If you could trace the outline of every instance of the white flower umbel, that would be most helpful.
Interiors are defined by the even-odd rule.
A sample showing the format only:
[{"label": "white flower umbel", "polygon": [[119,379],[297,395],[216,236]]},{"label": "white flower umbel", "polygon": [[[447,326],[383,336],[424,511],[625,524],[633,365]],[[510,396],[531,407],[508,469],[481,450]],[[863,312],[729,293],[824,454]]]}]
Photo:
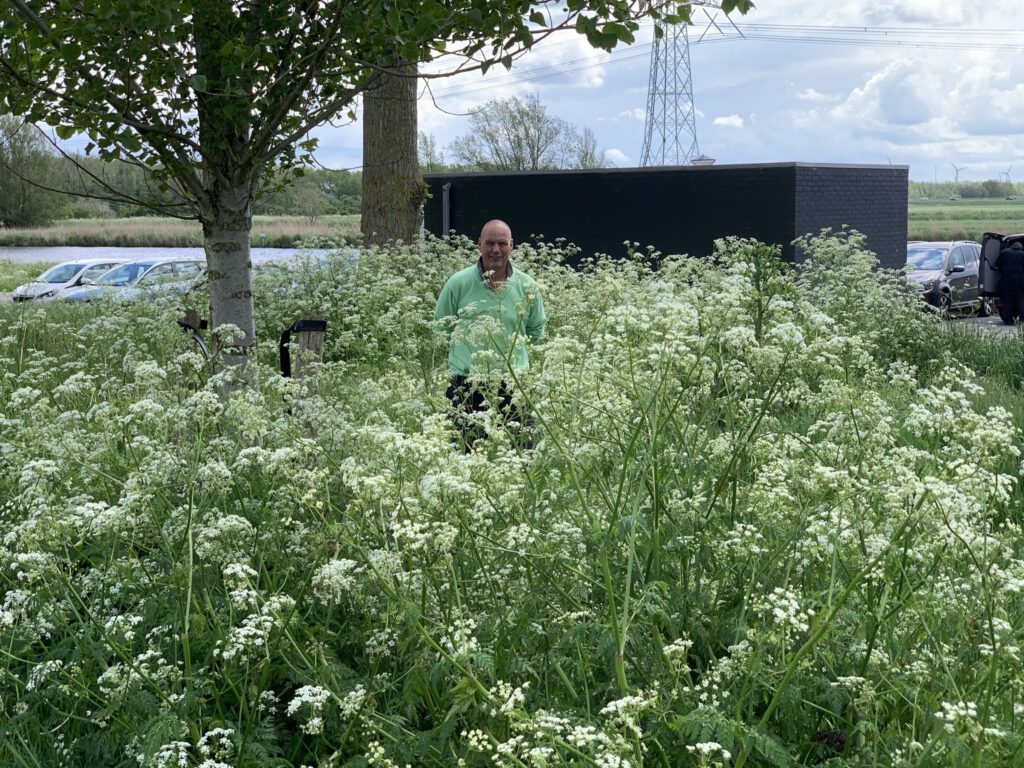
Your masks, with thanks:
[{"label": "white flower umbel", "polygon": [[348,559],[334,559],[321,566],[314,575],[312,581],[312,588],[318,599],[325,603],[337,602],[355,589],[357,582],[357,576],[361,569],[355,561]]},{"label": "white flower umbel", "polygon": [[330,692],[319,686],[306,685],[299,688],[286,708],[286,713],[299,721],[301,730],[306,734],[315,735],[321,733],[324,725],[324,709],[331,696]]}]

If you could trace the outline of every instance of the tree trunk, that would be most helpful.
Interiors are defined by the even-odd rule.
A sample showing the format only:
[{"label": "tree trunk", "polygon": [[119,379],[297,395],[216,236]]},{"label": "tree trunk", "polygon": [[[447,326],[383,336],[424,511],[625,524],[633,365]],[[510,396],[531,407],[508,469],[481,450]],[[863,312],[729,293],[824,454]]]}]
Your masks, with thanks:
[{"label": "tree trunk", "polygon": [[[202,218],[205,250],[208,270],[211,327],[214,332],[215,347],[220,353],[221,366],[244,366],[255,341],[254,307],[252,288],[252,268],[250,256],[251,212],[251,193],[244,185],[215,189],[209,210],[203,211]],[[234,325],[241,334],[224,336],[216,331],[222,325]]]},{"label": "tree trunk", "polygon": [[425,201],[425,189],[419,171],[417,151],[417,82],[415,65],[396,68],[395,73],[379,72],[375,85],[365,92],[363,99],[363,159],[361,229],[367,244],[380,244],[390,241],[412,241],[418,234],[422,216],[422,206]]}]

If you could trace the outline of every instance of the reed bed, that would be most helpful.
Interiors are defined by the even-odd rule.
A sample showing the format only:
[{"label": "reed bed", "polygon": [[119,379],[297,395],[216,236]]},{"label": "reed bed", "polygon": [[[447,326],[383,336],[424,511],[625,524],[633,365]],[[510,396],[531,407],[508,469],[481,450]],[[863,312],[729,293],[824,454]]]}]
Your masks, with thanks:
[{"label": "reed bed", "polygon": [[[49,227],[28,229],[0,229],[0,246],[106,246],[129,247],[199,247],[203,244],[201,227],[198,222],[164,217],[147,217],[123,219],[71,219],[58,222]],[[295,247],[297,243],[311,238],[352,239],[359,236],[359,216],[355,215],[321,216],[312,222],[303,216],[254,216],[251,244],[258,247]]]}]

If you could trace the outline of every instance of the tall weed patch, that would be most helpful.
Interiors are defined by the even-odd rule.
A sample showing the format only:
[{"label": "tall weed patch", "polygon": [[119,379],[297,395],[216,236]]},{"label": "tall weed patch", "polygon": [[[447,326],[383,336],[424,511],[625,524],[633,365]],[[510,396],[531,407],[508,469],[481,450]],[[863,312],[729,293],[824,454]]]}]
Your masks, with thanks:
[{"label": "tall weed patch", "polygon": [[[4,307],[0,340],[0,527],[0,763],[16,765],[202,766],[788,766],[1010,765],[1020,756],[1022,593],[1019,431],[1009,410],[985,399],[984,382],[950,355],[936,362],[943,332],[898,277],[877,271],[856,233],[826,233],[803,244],[812,260],[797,273],[770,246],[724,239],[709,262],[659,254],[657,272],[644,259],[596,259],[570,270],[563,247],[541,243],[517,250],[517,263],[542,283],[551,322],[515,389],[537,420],[536,445],[527,451],[499,426],[469,454],[455,448],[445,410],[445,350],[430,327],[434,299],[449,274],[475,257],[468,241],[366,251],[261,274],[257,288],[264,342],[252,363],[252,387],[228,394],[173,324],[173,306],[57,314]],[[330,331],[315,390],[281,378],[275,370],[275,327],[305,313],[327,317]]]}]

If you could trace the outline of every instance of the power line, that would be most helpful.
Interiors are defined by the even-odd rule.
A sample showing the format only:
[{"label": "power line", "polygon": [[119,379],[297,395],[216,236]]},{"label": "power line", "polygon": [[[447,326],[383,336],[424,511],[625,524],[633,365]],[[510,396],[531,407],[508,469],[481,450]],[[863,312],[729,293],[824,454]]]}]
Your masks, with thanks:
[{"label": "power line", "polygon": [[[745,23],[736,25],[736,29],[710,27],[699,40],[690,40],[692,46],[752,40],[799,44],[874,47],[918,48],[932,50],[974,50],[1005,51],[1024,50],[1022,44],[1005,42],[1005,30],[893,27],[867,27]],[[642,43],[608,53],[579,58],[555,64],[514,70],[505,75],[488,77],[486,84],[454,85],[434,89],[435,96],[456,97],[492,89],[496,86],[551,79],[600,66],[612,66],[640,58],[649,58],[653,43]],[[568,44],[555,42],[536,50],[547,50]],[[654,25],[649,22],[640,26],[647,27]]]}]

